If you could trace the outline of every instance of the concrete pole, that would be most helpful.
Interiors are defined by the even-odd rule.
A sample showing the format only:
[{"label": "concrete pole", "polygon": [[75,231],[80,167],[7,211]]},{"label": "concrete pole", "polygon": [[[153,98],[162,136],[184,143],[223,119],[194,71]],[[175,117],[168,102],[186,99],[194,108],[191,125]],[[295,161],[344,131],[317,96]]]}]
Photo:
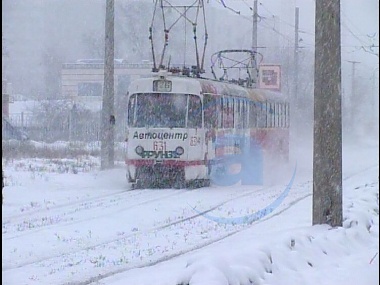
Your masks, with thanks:
[{"label": "concrete pole", "polygon": [[342,226],[342,129],[341,106],[341,60],[340,31],[340,0],[316,0],[315,31],[315,67],[314,90],[314,138],[313,161],[313,213],[312,221],[313,225],[318,224],[328,224],[332,226]]},{"label": "concrete pole", "polygon": [[298,110],[298,64],[299,58],[298,60],[299,44],[299,9],[300,8],[296,7],[295,12],[295,37],[294,56],[294,90],[295,106]]},{"label": "concrete pole", "polygon": [[257,26],[258,20],[258,4],[257,0],[254,0],[253,17],[252,36],[252,51],[254,52],[255,60],[255,64],[252,76],[254,78],[252,78],[254,85],[252,86],[258,87],[258,71],[257,58],[258,60],[257,53],[257,42],[258,24]]},{"label": "concrete pole", "polygon": [[105,32],[105,52],[104,75],[103,97],[102,108],[102,121],[101,144],[101,169],[114,168],[114,127],[115,123],[114,106],[114,0],[107,0],[106,3]]}]

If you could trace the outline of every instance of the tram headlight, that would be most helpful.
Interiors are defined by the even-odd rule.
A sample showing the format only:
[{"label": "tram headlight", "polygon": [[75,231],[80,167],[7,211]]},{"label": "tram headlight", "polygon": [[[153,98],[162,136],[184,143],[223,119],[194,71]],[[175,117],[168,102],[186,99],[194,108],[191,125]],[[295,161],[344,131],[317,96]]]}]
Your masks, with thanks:
[{"label": "tram headlight", "polygon": [[144,151],[144,148],[142,146],[138,146],[135,148],[135,152],[139,155],[142,155]]},{"label": "tram headlight", "polygon": [[180,146],[176,148],[175,151],[177,154],[178,155],[182,155],[184,152],[184,148]]}]

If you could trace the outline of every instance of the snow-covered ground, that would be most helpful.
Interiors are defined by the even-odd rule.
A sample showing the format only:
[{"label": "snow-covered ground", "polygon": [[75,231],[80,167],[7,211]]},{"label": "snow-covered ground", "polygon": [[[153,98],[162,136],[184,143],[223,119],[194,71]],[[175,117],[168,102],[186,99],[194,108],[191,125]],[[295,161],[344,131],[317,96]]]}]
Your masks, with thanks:
[{"label": "snow-covered ground", "polygon": [[[296,150],[297,170],[292,162],[286,169],[265,175],[273,178],[272,182],[261,186],[240,185],[225,187],[215,185],[207,188],[188,190],[161,189],[130,190],[125,177],[125,170],[122,164],[113,170],[99,171],[98,159],[55,160],[29,159],[9,161],[2,161],[6,177],[2,215],[2,284],[8,285],[37,284],[81,284],[134,285],[144,284],[167,285],[237,285],[254,284],[277,285],[298,284],[339,285],[358,284],[367,285],[379,283],[379,208],[378,204],[379,178],[378,140],[345,145],[343,151],[343,190],[344,226],[333,229],[326,225],[312,226],[312,154],[310,145]],[[284,198],[272,212],[251,223],[244,223],[241,216],[250,217],[278,199],[282,194]],[[291,186],[290,191],[286,193],[287,185]],[[295,172],[294,181],[290,180]]]}]

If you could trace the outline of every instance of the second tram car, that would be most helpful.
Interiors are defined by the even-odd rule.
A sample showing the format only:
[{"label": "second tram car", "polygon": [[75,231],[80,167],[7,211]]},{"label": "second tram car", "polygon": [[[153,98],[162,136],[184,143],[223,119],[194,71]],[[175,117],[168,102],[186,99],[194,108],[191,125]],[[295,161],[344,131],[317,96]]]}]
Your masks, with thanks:
[{"label": "second tram car", "polygon": [[287,160],[289,155],[289,102],[283,95],[272,91],[246,88],[238,85],[214,80],[174,75],[166,71],[155,73],[150,77],[137,79],[130,84],[128,95],[127,126],[127,153],[126,157],[127,177],[133,188],[170,187],[179,188],[208,186],[213,178],[213,174],[216,168],[222,169],[221,165],[230,157],[238,155],[242,156],[246,155],[246,149],[259,148],[264,158],[269,156],[276,159]]}]

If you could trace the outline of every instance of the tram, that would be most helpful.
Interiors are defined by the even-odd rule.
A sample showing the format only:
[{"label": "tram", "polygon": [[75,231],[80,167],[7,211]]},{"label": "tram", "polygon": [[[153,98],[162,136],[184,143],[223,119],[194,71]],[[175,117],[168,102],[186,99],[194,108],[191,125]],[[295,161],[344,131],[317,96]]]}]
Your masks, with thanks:
[{"label": "tram", "polygon": [[270,157],[279,161],[287,161],[289,156],[289,102],[283,94],[273,91],[250,88],[231,83],[197,77],[184,76],[163,70],[144,78],[137,79],[130,84],[128,94],[127,121],[127,152],[126,157],[127,177],[133,188],[183,188],[208,186],[212,183],[218,183],[218,179],[232,174],[230,165],[242,164],[248,177],[259,177],[261,173],[253,173],[261,170],[247,165],[243,160],[253,161],[257,164]]}]

